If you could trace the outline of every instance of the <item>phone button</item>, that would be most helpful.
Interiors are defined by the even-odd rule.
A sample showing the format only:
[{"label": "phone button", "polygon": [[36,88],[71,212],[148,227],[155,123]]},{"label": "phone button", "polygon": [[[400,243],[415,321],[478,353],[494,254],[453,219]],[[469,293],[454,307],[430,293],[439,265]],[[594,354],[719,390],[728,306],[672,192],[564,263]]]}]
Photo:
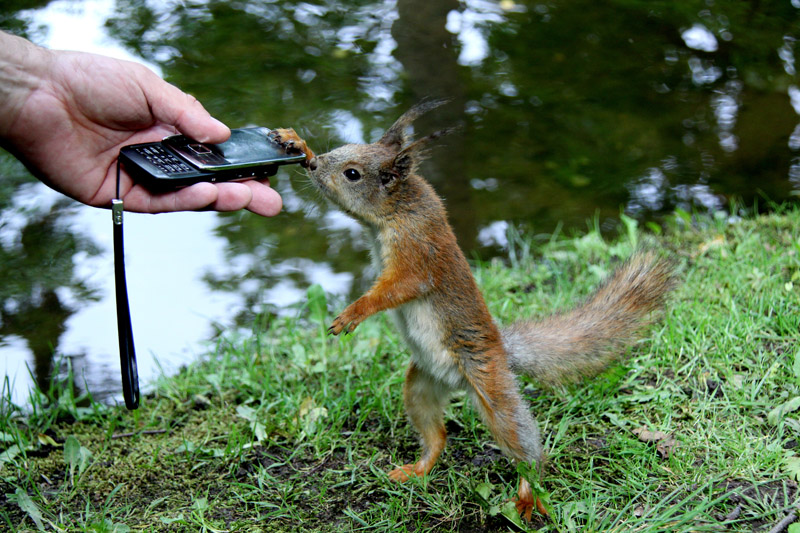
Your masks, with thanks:
[{"label": "phone button", "polygon": [[201,155],[208,154],[212,152],[209,147],[199,143],[192,143],[187,146],[195,153]]}]

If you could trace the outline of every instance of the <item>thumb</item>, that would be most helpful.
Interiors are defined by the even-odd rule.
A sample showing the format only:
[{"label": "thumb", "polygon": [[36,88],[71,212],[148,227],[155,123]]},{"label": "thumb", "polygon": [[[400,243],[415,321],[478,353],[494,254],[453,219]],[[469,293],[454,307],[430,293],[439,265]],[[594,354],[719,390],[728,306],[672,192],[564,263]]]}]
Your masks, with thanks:
[{"label": "thumb", "polygon": [[148,98],[154,118],[158,121],[175,127],[183,134],[198,141],[216,143],[226,141],[230,135],[230,129],[221,122],[210,115],[195,97],[184,92],[153,74],[159,83],[157,89],[150,94]]}]

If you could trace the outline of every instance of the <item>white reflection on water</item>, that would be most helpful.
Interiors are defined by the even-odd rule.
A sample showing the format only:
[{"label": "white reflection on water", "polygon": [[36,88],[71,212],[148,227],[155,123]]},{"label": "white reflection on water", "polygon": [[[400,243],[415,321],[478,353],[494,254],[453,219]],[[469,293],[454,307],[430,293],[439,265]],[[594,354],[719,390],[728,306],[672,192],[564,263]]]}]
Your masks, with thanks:
[{"label": "white reflection on water", "polygon": [[720,147],[727,152],[737,151],[739,142],[737,137],[734,133],[737,117],[739,113],[739,104],[740,94],[742,90],[742,83],[736,80],[732,80],[726,83],[723,91],[718,91],[716,95],[712,97],[711,106],[714,112],[717,122],[717,129]]},{"label": "white reflection on water", "polygon": [[706,52],[715,52],[718,48],[718,44],[714,35],[702,24],[695,24],[690,28],[683,31],[681,35],[687,47]]},{"label": "white reflection on water", "polygon": [[504,13],[508,11],[520,12],[525,10],[524,6],[505,0],[498,3],[484,0],[467,0],[461,4],[463,9],[450,11],[447,16],[446,29],[458,37],[461,45],[461,49],[458,60],[459,64],[465,66],[478,66],[489,56],[489,46],[485,34],[481,27],[488,23],[501,23],[505,20]]},{"label": "white reflection on water", "polygon": [[495,221],[480,229],[478,235],[479,242],[484,246],[498,246],[506,249],[508,245],[508,235],[509,223],[506,221]]},{"label": "white reflection on water", "polygon": [[32,38],[36,43],[48,48],[96,53],[143,64],[160,75],[162,71],[157,65],[147,62],[132,54],[105,33],[104,25],[114,12],[114,0],[86,0],[77,2],[73,0],[55,0],[42,9],[20,11],[20,15],[32,19],[34,28],[41,27],[43,31],[34,30]]}]

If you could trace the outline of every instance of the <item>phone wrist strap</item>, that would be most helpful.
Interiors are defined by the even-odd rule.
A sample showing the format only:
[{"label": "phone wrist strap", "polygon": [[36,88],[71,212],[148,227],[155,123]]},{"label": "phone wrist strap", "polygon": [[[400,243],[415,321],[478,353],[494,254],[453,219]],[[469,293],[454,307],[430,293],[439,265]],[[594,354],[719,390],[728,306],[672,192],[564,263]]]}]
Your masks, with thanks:
[{"label": "phone wrist strap", "polygon": [[120,196],[120,163],[118,158],[116,169],[116,198],[112,200],[112,210],[114,251],[116,307],[123,393],[126,407],[130,410],[137,410],[139,403],[139,392],[138,373],[133,336],[127,289],[124,258],[123,221],[124,204]]}]

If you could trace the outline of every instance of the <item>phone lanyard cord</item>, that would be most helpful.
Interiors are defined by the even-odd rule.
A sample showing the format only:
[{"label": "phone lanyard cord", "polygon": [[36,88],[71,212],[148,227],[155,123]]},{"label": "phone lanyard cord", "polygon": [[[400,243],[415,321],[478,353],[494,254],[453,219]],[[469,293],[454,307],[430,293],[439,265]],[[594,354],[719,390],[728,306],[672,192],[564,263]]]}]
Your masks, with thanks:
[{"label": "phone lanyard cord", "polygon": [[123,202],[120,196],[120,163],[118,159],[116,169],[116,197],[112,201],[112,210],[114,249],[116,306],[123,394],[126,406],[130,410],[137,409],[139,404],[139,393],[138,372],[133,337],[125,271],[124,256],[123,227]]}]

